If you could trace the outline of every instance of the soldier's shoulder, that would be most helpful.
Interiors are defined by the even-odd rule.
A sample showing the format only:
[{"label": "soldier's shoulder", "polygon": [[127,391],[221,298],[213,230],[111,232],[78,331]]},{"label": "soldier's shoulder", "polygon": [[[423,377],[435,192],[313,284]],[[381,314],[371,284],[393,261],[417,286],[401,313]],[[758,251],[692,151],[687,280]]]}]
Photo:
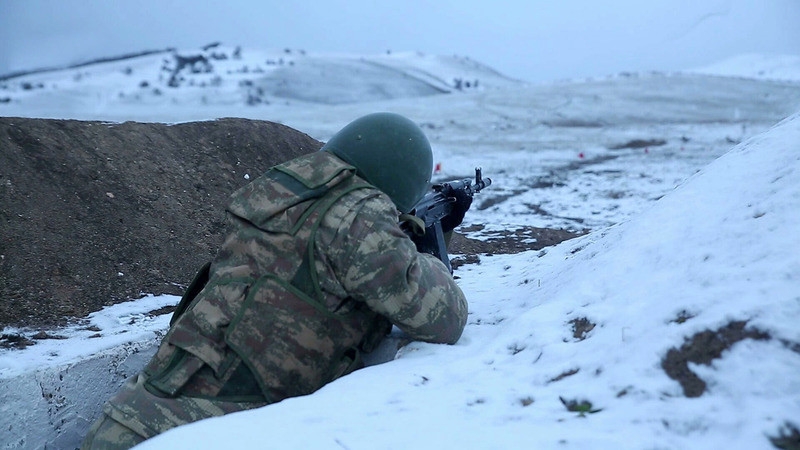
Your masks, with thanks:
[{"label": "soldier's shoulder", "polygon": [[369,230],[383,229],[396,223],[398,217],[394,205],[389,197],[377,188],[368,187],[363,189],[357,189],[349,192],[337,200],[324,217],[323,224],[326,228],[339,230],[339,233],[363,233]]},{"label": "soldier's shoulder", "polygon": [[374,186],[369,185],[361,189],[354,190],[346,194],[337,202],[337,206],[346,209],[352,216],[363,215],[377,215],[389,217],[396,217],[397,215],[395,207],[389,196]]}]

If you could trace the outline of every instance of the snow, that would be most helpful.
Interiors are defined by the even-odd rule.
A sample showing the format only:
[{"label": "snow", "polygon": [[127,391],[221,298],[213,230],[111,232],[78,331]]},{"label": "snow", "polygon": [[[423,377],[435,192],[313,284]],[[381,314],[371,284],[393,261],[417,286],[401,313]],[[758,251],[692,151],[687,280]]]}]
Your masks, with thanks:
[{"label": "snow", "polygon": [[[543,250],[509,255],[480,255],[480,263],[464,265],[455,272],[471,306],[464,337],[454,346],[412,343],[402,348],[394,360],[365,368],[325,386],[316,393],[265,407],[180,427],[142,444],[142,449],[260,447],[267,441],[283,448],[713,448],[765,448],[787,422],[800,427],[800,333],[800,233],[800,83],[800,70],[781,72],[780,81],[756,77],[748,64],[728,64],[690,74],[627,74],[601,79],[527,85],[499,77],[481,65],[470,66],[465,59],[441,58],[408,53],[367,58],[415,76],[388,97],[353,102],[327,101],[340,97],[317,86],[320,102],[268,96],[269,103],[247,108],[237,88],[241,73],[222,78],[227,93],[198,108],[204,87],[183,87],[158,98],[111,95],[130,85],[81,84],[69,91],[48,87],[25,93],[5,81],[10,103],[0,104],[0,114],[110,120],[149,120],[175,122],[236,116],[280,121],[324,140],[354,117],[378,110],[394,110],[418,121],[431,139],[444,179],[467,176],[477,164],[494,182],[476,201],[464,224],[488,224],[470,237],[490,240],[492,231],[532,226],[591,230],[586,235]],[[22,409],[26,397],[11,395],[33,373],[45,388],[57,374],[96,369],[110,350],[143,342],[147,352],[167,326],[168,318],[147,313],[178,301],[176,297],[148,297],[104,309],[71,329],[51,331],[67,339],[40,341],[24,350],[0,350],[0,391]],[[662,359],[696,334],[741,321],[771,338],[736,342],[710,363],[687,366],[708,385],[701,397],[688,398],[662,367]],[[72,396],[58,404],[62,413],[28,421],[54,430],[44,442],[17,426],[13,438],[0,438],[1,448],[24,448],[38,442],[76,443],[105,397],[69,410]],[[483,80],[475,90],[409,97],[410,85],[438,78],[443,89],[456,72]],[[359,74],[357,56],[307,54],[319,68],[329,58]],[[565,402],[591,402],[585,413],[567,410]],[[664,142],[640,147],[623,146],[636,138]],[[380,73],[368,72],[365,82],[380,86]],[[56,74],[48,74],[44,86],[63,85]],[[574,331],[574,323],[594,324],[582,335]],[[106,76],[103,68],[89,68],[94,80]],[[123,377],[116,375],[103,386],[111,387]],[[121,371],[128,375],[139,361]]]},{"label": "snow", "polygon": [[758,79],[800,81],[800,56],[792,55],[776,55],[744,54],[692,70],[692,72],[714,75],[744,77]]},{"label": "snow", "polygon": [[[10,378],[33,370],[42,365],[57,366],[67,364],[88,355],[104,351],[134,341],[139,341],[162,336],[169,323],[169,315],[155,315],[150,312],[166,306],[173,306],[179,302],[179,297],[168,295],[156,296],[148,295],[134,302],[125,302],[110,306],[91,314],[76,324],[48,333],[52,337],[40,340],[34,345],[27,347],[25,351],[0,353],[0,380]],[[19,334],[27,331],[12,327],[5,327],[1,334]]]}]

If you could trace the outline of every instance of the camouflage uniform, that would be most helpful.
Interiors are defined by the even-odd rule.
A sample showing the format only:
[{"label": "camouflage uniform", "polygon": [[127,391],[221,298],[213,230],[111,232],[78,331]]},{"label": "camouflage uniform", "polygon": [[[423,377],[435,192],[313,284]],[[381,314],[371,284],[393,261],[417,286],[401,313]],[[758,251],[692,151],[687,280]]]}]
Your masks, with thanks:
[{"label": "camouflage uniform", "polygon": [[[207,283],[184,311],[176,311],[171,327],[157,353],[139,376],[131,378],[103,408],[107,417],[145,439],[185,423],[277,402],[285,398],[312,393],[327,383],[362,366],[359,354],[372,350],[395,324],[416,340],[454,344],[461,336],[467,315],[467,301],[444,265],[433,256],[419,253],[397,224],[397,211],[388,196],[356,175],[354,168],[328,152],[317,152],[277,166],[234,194],[228,209],[232,229],[209,269]],[[105,447],[95,439],[95,448],[128,448],[124,445]]]}]

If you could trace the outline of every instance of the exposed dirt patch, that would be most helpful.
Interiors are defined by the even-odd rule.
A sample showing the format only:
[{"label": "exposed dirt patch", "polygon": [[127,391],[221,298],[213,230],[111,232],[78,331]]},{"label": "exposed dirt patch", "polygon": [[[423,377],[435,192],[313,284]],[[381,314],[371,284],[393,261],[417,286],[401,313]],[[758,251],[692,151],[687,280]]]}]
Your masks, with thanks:
[{"label": "exposed dirt patch", "polygon": [[615,145],[608,148],[612,150],[631,149],[635,149],[653,147],[662,146],[666,144],[666,141],[662,139],[636,139],[627,142],[623,144]]},{"label": "exposed dirt patch", "polygon": [[487,198],[481,198],[476,201],[475,209],[482,210],[488,209],[494,206],[502,203],[509,199],[514,197],[526,191],[524,189],[519,189],[506,194],[500,195],[494,195]]},{"label": "exposed dirt patch", "polygon": [[158,316],[168,314],[172,314],[175,310],[177,305],[173,305],[171,306],[166,306],[153,310],[149,311],[147,314],[150,316]]},{"label": "exposed dirt patch", "polygon": [[[484,225],[475,225],[464,227],[454,234],[450,242],[449,253],[469,255],[483,253],[490,254],[508,254],[531,250],[538,250],[584,234],[584,232],[578,232],[560,229],[551,229],[531,227],[522,227],[511,230],[504,230],[487,232]],[[480,232],[482,239],[475,239],[467,237],[463,234]]]},{"label": "exposed dirt patch", "polygon": [[595,121],[572,118],[559,118],[547,121],[542,121],[541,124],[552,128],[564,127],[567,128],[601,128],[607,125],[601,121]]},{"label": "exposed dirt patch", "polygon": [[724,351],[730,348],[734,344],[745,339],[764,340],[769,340],[771,335],[759,330],[746,328],[746,321],[734,321],[717,330],[708,330],[700,332],[689,338],[685,342],[679,349],[674,348],[670,349],[662,361],[662,367],[669,377],[679,382],[686,397],[699,397],[705,392],[706,383],[688,368],[688,363],[710,365],[713,360],[719,358]]},{"label": "exposed dirt patch", "polygon": [[[276,164],[319,149],[322,143],[296,130],[271,122],[240,119],[228,119],[172,125],[130,122],[119,124],[66,120],[0,118],[0,329],[7,325],[40,328],[61,325],[108,305],[141,297],[142,293],[180,295],[199,267],[215,254],[225,231],[225,206],[231,193]],[[479,253],[512,253],[544,247],[578,235],[567,231],[529,228],[491,234],[486,240],[475,240],[456,234],[451,242],[451,252],[466,255],[462,263],[477,263]],[[0,346],[21,348],[36,342],[12,333],[0,337]],[[163,309],[150,314],[167,314],[171,310]]]},{"label": "exposed dirt patch", "polygon": [[779,430],[777,435],[768,437],[772,445],[776,448],[784,450],[800,450],[800,429],[795,425],[787,421]]},{"label": "exposed dirt patch", "polygon": [[580,370],[579,368],[575,368],[564,372],[548,380],[548,384],[551,383],[560,381],[570,376],[577,374]]},{"label": "exposed dirt patch", "polygon": [[32,336],[32,338],[36,340],[55,339],[66,339],[66,337],[64,336],[49,333],[43,330],[41,330]]},{"label": "exposed dirt patch", "polygon": [[4,334],[0,335],[0,348],[6,348],[23,349],[30,345],[36,344],[34,343],[36,342],[21,334],[14,333],[12,334]]},{"label": "exposed dirt patch", "polygon": [[673,323],[682,324],[691,319],[695,317],[695,315],[685,310],[681,310],[677,315],[675,319],[671,320],[670,323]]},{"label": "exposed dirt patch", "polygon": [[584,317],[580,317],[569,321],[572,326],[573,336],[576,340],[581,341],[586,339],[588,333],[595,328],[596,324]]}]

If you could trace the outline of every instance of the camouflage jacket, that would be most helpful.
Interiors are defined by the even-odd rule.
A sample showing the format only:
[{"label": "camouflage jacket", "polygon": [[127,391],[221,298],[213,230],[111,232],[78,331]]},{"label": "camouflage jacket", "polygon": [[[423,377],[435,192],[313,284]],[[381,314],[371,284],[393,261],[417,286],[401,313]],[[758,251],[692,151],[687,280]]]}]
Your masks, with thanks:
[{"label": "camouflage jacket", "polygon": [[398,226],[396,209],[387,195],[354,174],[356,170],[328,152],[317,152],[275,167],[234,194],[228,209],[231,230],[209,269],[207,283],[171,327],[150,363],[136,380],[130,380],[106,406],[105,413],[147,438],[183,423],[276,402],[287,397],[305,395],[360,366],[360,352],[373,350],[394,324],[415,339],[438,343],[455,343],[461,335],[467,316],[467,301],[444,265],[437,258],[419,252]]}]

